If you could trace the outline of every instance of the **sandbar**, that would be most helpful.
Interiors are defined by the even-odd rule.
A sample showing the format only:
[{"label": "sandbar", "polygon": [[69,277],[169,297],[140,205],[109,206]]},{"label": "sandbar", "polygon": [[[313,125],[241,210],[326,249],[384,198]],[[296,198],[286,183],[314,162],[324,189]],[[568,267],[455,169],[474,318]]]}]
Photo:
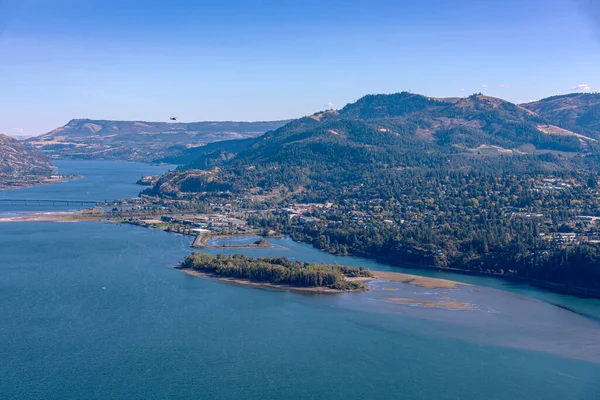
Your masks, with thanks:
[{"label": "sandbar", "polygon": [[[347,278],[348,281],[368,282],[373,281],[382,281],[397,282],[430,289],[456,289],[459,285],[470,286],[469,284],[443,279],[393,272],[375,271],[371,270],[372,276],[370,277],[363,277]],[[385,288],[385,290],[393,290],[393,288]]]},{"label": "sandbar", "polygon": [[470,286],[469,284],[437,278],[427,277],[415,275],[393,272],[371,271],[373,276],[370,278],[366,278],[366,280],[377,280],[397,282],[403,283],[425,288],[434,289],[456,289],[459,285]]},{"label": "sandbar", "polygon": [[475,310],[477,309],[473,304],[465,302],[460,302],[446,296],[439,296],[440,301],[432,300],[424,300],[404,298],[384,298],[378,299],[390,302],[421,306],[424,307],[436,307],[449,309],[456,310]]},{"label": "sandbar", "polygon": [[38,212],[24,213],[12,216],[0,216],[0,223],[19,222],[67,222],[90,221],[102,220],[102,217],[98,215],[82,213],[83,212],[64,211],[66,212]]},{"label": "sandbar", "polygon": [[[373,277],[346,277],[347,281],[361,282],[366,283],[373,281],[388,281],[399,282],[420,287],[434,289],[455,289],[459,285],[470,285],[442,279],[418,276],[400,273],[388,272],[372,271]],[[187,268],[176,267],[190,275],[200,277],[213,279],[238,284],[258,287],[280,289],[287,289],[306,292],[327,293],[345,293],[350,291],[339,290],[323,287],[298,287],[292,286],[250,281],[241,279],[218,276]],[[439,299],[448,300],[440,305],[449,308],[460,308],[454,300],[443,296]],[[386,288],[386,290],[394,290],[394,288]],[[463,305],[468,305],[468,303],[459,303]],[[390,300],[394,302],[399,300]],[[432,307],[435,305],[427,305]]]}]

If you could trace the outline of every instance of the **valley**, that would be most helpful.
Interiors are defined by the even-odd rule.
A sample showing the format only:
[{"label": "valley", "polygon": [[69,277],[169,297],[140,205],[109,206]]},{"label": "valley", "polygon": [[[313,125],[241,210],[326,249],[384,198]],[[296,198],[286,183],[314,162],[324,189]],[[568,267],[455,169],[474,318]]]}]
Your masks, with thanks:
[{"label": "valley", "polygon": [[[323,111],[290,122],[259,137],[219,142],[188,150],[172,160],[187,163],[161,176],[141,177],[138,182],[144,186],[141,197],[108,203],[72,219],[107,219],[199,237],[195,243],[204,248],[211,237],[259,234],[265,237],[286,235],[333,254],[362,256],[405,267],[455,271],[525,281],[566,293],[600,297],[600,174],[600,132],[577,125],[537,114],[544,100],[533,105],[518,105],[478,94],[464,98],[438,99],[405,92],[389,95],[368,95],[338,110]],[[587,93],[581,107],[596,106]],[[556,107],[558,99],[550,97],[548,106]],[[566,103],[573,104],[574,96],[564,96]],[[585,110],[570,111],[582,115],[591,113]]]},{"label": "valley", "polygon": [[597,0],[447,1],[334,0],[330,1],[0,1],[0,400],[126,399],[455,400],[598,400],[600,392],[600,65]]},{"label": "valley", "polygon": [[256,122],[197,122],[187,123],[173,122],[119,121],[76,119],[46,134],[25,140],[28,144],[51,158],[105,160],[123,160],[149,162],[161,162],[162,158],[177,156],[186,149],[224,140],[252,138],[283,125],[288,121]]}]

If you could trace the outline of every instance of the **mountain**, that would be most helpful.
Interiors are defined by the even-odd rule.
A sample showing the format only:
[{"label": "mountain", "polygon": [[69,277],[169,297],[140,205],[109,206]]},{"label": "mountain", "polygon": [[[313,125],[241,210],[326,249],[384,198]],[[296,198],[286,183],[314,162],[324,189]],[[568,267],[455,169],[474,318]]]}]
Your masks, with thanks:
[{"label": "mountain", "polygon": [[53,167],[49,159],[37,151],[31,149],[22,142],[6,135],[0,134],[0,179],[7,178],[24,177],[30,175],[41,175],[46,176],[51,174]]},{"label": "mountain", "polygon": [[216,148],[203,154],[190,165],[164,175],[144,193],[165,198],[190,199],[190,204],[220,204],[228,209],[249,213],[248,223],[266,233],[275,231],[333,253],[369,257],[400,266],[446,268],[486,275],[507,276],[571,293],[600,296],[600,245],[597,220],[600,210],[600,144],[589,132],[571,130],[564,120],[550,119],[526,107],[479,94],[463,98],[440,99],[405,92],[389,95],[368,95],[339,110],[328,110],[295,120],[232,151]]},{"label": "mountain", "polygon": [[148,162],[178,154],[190,147],[199,146],[216,141],[257,137],[267,131],[278,128],[289,121],[247,122],[207,122],[179,123],[74,119],[64,126],[37,137],[28,139],[27,143],[53,158],[84,159],[116,159]]},{"label": "mountain", "polygon": [[241,139],[227,140],[207,144],[203,146],[194,147],[183,150],[180,154],[156,160],[156,162],[183,165],[187,164],[187,168],[198,168],[200,169],[221,164],[232,158],[240,152],[247,149],[255,142],[256,138]]},{"label": "mountain", "polygon": [[410,170],[414,173],[440,169],[459,170],[467,168],[488,169],[500,168],[504,165],[523,164],[523,168],[552,170],[571,167],[583,159],[597,153],[598,143],[595,138],[571,131],[524,107],[504,100],[478,94],[463,98],[439,99],[406,92],[387,95],[368,95],[338,110],[328,110],[295,120],[250,142],[233,151],[220,150],[204,154],[187,168],[208,169],[216,165],[220,166],[219,173],[201,174],[187,172],[193,179],[187,180],[181,171],[165,176],[154,189],[154,193],[161,193],[160,184],[175,174],[177,183],[170,182],[163,193],[204,192],[207,187],[232,190],[256,187],[273,188],[283,184],[293,191],[309,186],[314,192],[332,185],[348,185],[397,179],[398,171]]},{"label": "mountain", "polygon": [[475,150],[481,146],[503,147],[507,153],[516,153],[525,145],[530,152],[551,150],[576,152],[586,150],[596,140],[553,125],[550,121],[525,108],[501,99],[480,95],[475,95],[464,98],[437,99],[406,92],[389,95],[372,95],[366,96],[338,111],[331,110],[295,121],[257,140],[254,151],[264,145],[281,146],[300,137],[305,141],[311,137],[315,140],[326,141],[327,136],[319,135],[317,131],[322,130],[334,135],[337,127],[348,134],[341,136],[352,141],[356,134],[365,130],[370,131],[356,138],[366,142],[383,140],[391,143],[409,141],[434,150],[450,153]]},{"label": "mountain", "polygon": [[428,139],[442,146],[450,145],[455,147],[474,148],[481,146],[498,146],[509,149],[516,149],[524,145],[532,145],[538,150],[557,150],[576,151],[584,149],[593,140],[565,130],[558,129],[543,117],[523,107],[498,98],[478,94],[463,98],[432,98],[404,92],[399,94],[366,96],[354,103],[346,106],[340,112],[341,117],[368,121],[380,121],[389,126],[389,131],[394,132],[394,125],[410,135]]},{"label": "mountain", "polygon": [[600,93],[575,93],[571,94],[550,97],[534,102],[521,105],[528,109],[546,119],[552,123],[568,129],[600,139]]}]

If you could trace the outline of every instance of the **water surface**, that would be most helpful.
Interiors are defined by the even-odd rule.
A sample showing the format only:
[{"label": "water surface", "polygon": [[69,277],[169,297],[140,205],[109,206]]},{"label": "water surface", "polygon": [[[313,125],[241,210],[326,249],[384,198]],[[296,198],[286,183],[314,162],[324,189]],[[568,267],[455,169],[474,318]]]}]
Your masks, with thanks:
[{"label": "water surface", "polygon": [[[132,226],[90,222],[68,223],[0,223],[0,399],[193,399],[268,398],[315,399],[328,398],[429,399],[599,399],[600,390],[600,364],[598,348],[600,324],[595,320],[555,306],[548,302],[562,302],[594,314],[598,309],[598,301],[558,295],[493,279],[450,274],[439,275],[485,285],[435,291],[401,284],[375,283],[374,291],[358,294],[320,295],[274,290],[265,290],[191,277],[171,267],[189,253],[191,238]],[[127,163],[132,170],[120,163],[69,162],[69,173],[87,167],[86,176],[97,180],[89,186],[90,194],[111,198],[135,196],[140,189],[130,182],[139,178],[141,165]],[[251,255],[284,255],[304,261],[333,262],[391,270],[398,269],[358,258],[333,256],[287,239],[272,239],[273,249],[227,249]],[[389,296],[423,298],[445,294],[476,305],[476,311],[433,309],[389,303],[379,299]],[[67,194],[70,185],[87,185],[84,180],[35,188],[42,196]],[[115,181],[116,193],[99,186]],[[410,271],[430,275],[435,271]]]},{"label": "water surface", "polygon": [[[176,168],[171,165],[152,165],[134,162],[118,161],[92,161],[54,160],[53,163],[59,167],[59,172],[64,174],[81,175],[83,178],[53,184],[29,187],[13,190],[6,190],[0,191],[0,199],[47,200],[55,200],[90,201],[101,202],[138,196],[136,195],[146,187],[134,184],[138,179],[146,175],[159,175]],[[34,202],[26,206],[22,204],[11,205],[10,203],[0,202],[0,213],[5,214],[9,213],[33,211],[58,211],[86,208],[76,203],[63,206],[39,205]]]}]

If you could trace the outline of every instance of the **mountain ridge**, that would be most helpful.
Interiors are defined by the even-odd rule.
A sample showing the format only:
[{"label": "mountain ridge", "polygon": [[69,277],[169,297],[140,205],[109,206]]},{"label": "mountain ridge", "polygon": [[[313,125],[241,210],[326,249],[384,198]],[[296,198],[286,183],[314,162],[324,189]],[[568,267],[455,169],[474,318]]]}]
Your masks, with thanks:
[{"label": "mountain ridge", "polygon": [[600,93],[574,93],[570,94],[554,96],[533,102],[522,104],[522,106],[532,111],[545,118],[551,122],[559,125],[564,128],[577,131],[579,133],[593,135],[596,139],[600,139]]},{"label": "mountain ridge", "polygon": [[0,175],[7,177],[21,177],[27,175],[50,175],[53,169],[50,159],[36,151],[31,149],[22,142],[9,136],[0,133]]},{"label": "mountain ridge", "polygon": [[[224,148],[199,162],[188,165],[185,169],[209,169],[219,165],[219,174],[200,174],[212,182],[208,187],[238,189],[254,187],[272,188],[283,182],[294,182],[297,188],[323,186],[323,180],[343,184],[358,183],[375,175],[383,180],[394,179],[395,170],[425,171],[446,164],[451,171],[472,167],[476,159],[488,159],[479,168],[500,168],[507,163],[525,163],[527,168],[552,170],[579,167],[583,159],[599,152],[597,138],[572,131],[557,125],[527,108],[498,98],[476,94],[463,98],[441,99],[405,92],[390,94],[364,96],[339,110],[325,110],[292,121],[255,139],[236,150],[228,151]],[[194,177],[195,185],[178,176],[177,182],[185,182],[185,192],[203,191],[207,188],[204,178]],[[178,184],[169,184],[167,194],[177,193]],[[160,193],[160,184],[164,179],[152,191]],[[507,162],[506,157],[517,157]]]},{"label": "mountain ridge", "polygon": [[258,136],[269,130],[277,128],[289,121],[268,121],[246,122],[226,121],[178,122],[120,121],[110,120],[72,119],[65,125],[42,135],[28,139],[27,143],[53,158],[88,159],[118,159],[149,162],[162,158],[178,154],[187,148],[223,140],[242,139]]}]

